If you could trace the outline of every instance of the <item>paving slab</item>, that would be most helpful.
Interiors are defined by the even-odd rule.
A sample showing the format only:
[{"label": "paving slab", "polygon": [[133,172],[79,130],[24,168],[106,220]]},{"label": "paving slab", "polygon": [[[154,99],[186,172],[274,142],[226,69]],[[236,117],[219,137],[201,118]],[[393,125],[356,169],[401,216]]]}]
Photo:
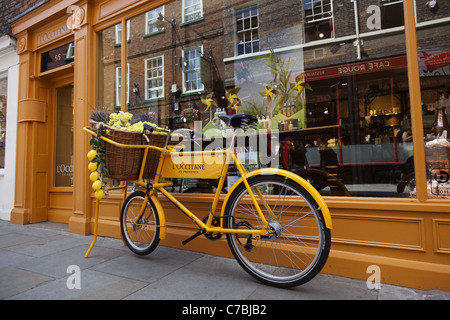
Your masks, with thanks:
[{"label": "paving slab", "polygon": [[254,279],[243,270],[235,260],[191,251],[160,246],[148,256],[139,256],[131,252],[123,243],[121,239],[98,237],[96,244],[88,258],[83,258],[93,238],[68,232],[67,225],[56,223],[43,223],[19,226],[0,219],[0,299],[21,300],[91,300],[179,300],[178,306],[184,306],[183,301],[213,302],[222,303],[240,301],[244,303],[254,301],[340,300],[450,300],[450,292],[438,291],[423,291],[411,288],[382,284],[379,290],[368,289],[366,281],[322,274],[302,286],[288,289],[276,288],[264,285]]},{"label": "paving slab", "polygon": [[40,274],[24,270],[8,266],[0,269],[0,299],[6,299],[16,295],[24,292],[28,292],[43,283],[50,283],[55,279]]}]

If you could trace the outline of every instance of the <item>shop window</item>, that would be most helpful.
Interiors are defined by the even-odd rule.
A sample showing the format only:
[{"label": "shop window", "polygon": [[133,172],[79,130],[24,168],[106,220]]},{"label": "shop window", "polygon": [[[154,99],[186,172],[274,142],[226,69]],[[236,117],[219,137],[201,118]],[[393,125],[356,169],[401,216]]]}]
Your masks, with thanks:
[{"label": "shop window", "polygon": [[0,169],[5,169],[5,161],[6,141],[6,128],[7,106],[7,89],[8,79],[9,78],[5,77],[0,79]]},{"label": "shop window", "polygon": [[326,39],[334,37],[333,32],[333,13],[332,0],[304,0],[303,3],[304,9],[305,31],[306,42]]},{"label": "shop window", "polygon": [[238,42],[237,43],[237,55],[241,55],[246,54],[257,52],[259,51],[259,25],[258,10],[258,6],[254,6],[242,9],[236,11],[236,29]]},{"label": "shop window", "polygon": [[[417,34],[418,38],[419,54],[419,64],[423,118],[423,123],[427,180],[427,189],[428,197],[434,199],[450,199],[450,90],[450,59],[450,50],[449,46],[441,47],[438,37],[431,36],[426,30],[419,30]],[[436,38],[435,42],[429,41]]]},{"label": "shop window", "polygon": [[[417,26],[423,104],[425,137],[413,137],[405,42],[403,32],[364,32],[364,17],[374,18],[366,5],[356,6],[350,1],[312,0],[255,1],[231,2],[222,9],[200,1],[176,0],[165,4],[158,27],[167,31],[143,37],[151,29],[133,28],[133,41],[128,44],[126,54],[122,57],[120,48],[112,46],[116,41],[116,26],[99,31],[98,105],[112,111],[121,98],[115,95],[127,85],[127,106],[121,106],[133,114],[133,120],[148,119],[162,127],[174,129],[192,127],[208,136],[208,129],[215,128],[210,120],[219,114],[249,113],[259,118],[258,130],[268,130],[277,146],[262,150],[245,145],[238,152],[249,169],[271,166],[294,172],[310,182],[322,195],[361,197],[416,197],[415,165],[426,165],[430,186],[428,194],[444,192],[448,163],[426,152],[427,163],[415,164],[413,139],[444,142],[444,133],[450,107],[439,113],[448,102],[450,92],[447,76],[450,72],[449,43],[442,17]],[[376,21],[383,30],[403,24],[402,1],[370,1],[379,11]],[[186,179],[175,183],[172,192],[215,192],[216,181],[210,180]],[[150,23],[148,13],[143,13],[129,19],[126,25],[141,26]],[[232,166],[225,185],[229,187],[237,178],[237,171]],[[355,25],[359,21],[364,42],[356,42]],[[128,68],[127,79],[120,78],[120,68],[125,58]],[[260,154],[272,152],[273,161],[268,164],[261,161]],[[235,94],[239,98],[240,106],[231,105],[227,98]],[[185,28],[182,23],[196,21],[195,28]],[[417,16],[430,14],[426,7],[420,8]],[[438,14],[443,14],[445,4],[441,4]],[[335,38],[334,30],[339,30],[339,38]],[[163,17],[169,11],[172,18]],[[211,19],[198,19],[205,15]],[[161,14],[154,12],[153,19]],[[209,143],[206,139],[203,148]]]},{"label": "shop window", "polygon": [[380,0],[381,18],[381,29],[386,29],[395,27],[404,26],[403,2],[402,0]]},{"label": "shop window", "polygon": [[69,187],[73,186],[73,111],[74,113],[73,104],[73,84],[62,87],[56,89],[55,132],[55,147],[54,170],[54,187]]},{"label": "shop window", "polygon": [[159,17],[164,15],[164,6],[161,6],[146,13],[146,21],[145,28],[146,26],[145,33],[147,34],[151,34],[164,30],[164,28],[160,23]]},{"label": "shop window", "polygon": [[183,52],[184,55],[183,60],[183,66],[184,70],[183,75],[183,83],[184,93],[198,92],[203,90],[203,85],[201,75],[201,66],[202,46],[186,49]]},{"label": "shop window", "polygon": [[160,98],[164,97],[164,59],[163,55],[158,57],[152,58],[145,60],[146,66],[146,95],[145,99],[148,100],[153,99]]},{"label": "shop window", "polygon": [[97,100],[96,107],[106,112],[107,113],[115,110],[115,106],[120,105],[120,101],[118,105],[116,100],[119,100],[116,94],[117,90],[117,78],[120,74],[117,70],[121,65],[121,48],[113,45],[116,43],[116,27],[112,26],[99,32],[97,35],[97,80]]},{"label": "shop window", "polygon": [[203,3],[202,5],[202,0],[183,0],[183,23],[187,23],[190,22],[195,21],[203,17],[202,9]]}]

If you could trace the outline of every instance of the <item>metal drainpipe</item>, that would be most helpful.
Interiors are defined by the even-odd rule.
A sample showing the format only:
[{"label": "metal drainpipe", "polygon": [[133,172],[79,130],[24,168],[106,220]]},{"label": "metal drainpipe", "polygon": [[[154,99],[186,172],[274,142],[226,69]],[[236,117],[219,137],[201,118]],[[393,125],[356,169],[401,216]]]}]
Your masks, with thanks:
[{"label": "metal drainpipe", "polygon": [[358,9],[357,0],[351,0],[354,6],[355,24],[356,34],[355,32],[356,38],[356,39],[354,42],[354,46],[356,46],[357,50],[357,59],[360,60],[361,60],[361,41],[359,35],[359,22]]}]

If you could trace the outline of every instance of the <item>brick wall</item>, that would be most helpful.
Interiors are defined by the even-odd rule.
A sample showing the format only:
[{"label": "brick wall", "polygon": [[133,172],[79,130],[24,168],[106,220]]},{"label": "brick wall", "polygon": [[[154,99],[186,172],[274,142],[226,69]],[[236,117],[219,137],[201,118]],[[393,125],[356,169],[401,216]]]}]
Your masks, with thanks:
[{"label": "brick wall", "polygon": [[8,21],[29,9],[32,8],[43,0],[1,0],[0,3],[0,36],[5,35],[12,35],[11,27]]}]

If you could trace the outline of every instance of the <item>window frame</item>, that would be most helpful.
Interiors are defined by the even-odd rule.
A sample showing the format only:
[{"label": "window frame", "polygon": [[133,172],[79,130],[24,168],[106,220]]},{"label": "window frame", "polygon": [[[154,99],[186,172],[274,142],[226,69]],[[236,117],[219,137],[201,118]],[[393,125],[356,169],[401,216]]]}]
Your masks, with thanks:
[{"label": "window frame", "polygon": [[[122,86],[121,77],[121,66],[117,66],[116,68],[115,66],[115,91],[116,89],[115,96],[115,102],[116,102],[115,106],[121,106],[121,90]],[[127,64],[127,77],[126,81],[127,89],[126,103],[128,106],[129,102],[129,85],[130,71],[129,64]]]},{"label": "window frame", "polygon": [[[122,42],[122,32],[123,28],[122,27],[122,23],[119,23],[115,25],[115,45],[120,45]],[[131,30],[130,24],[130,20],[128,19],[126,23],[127,23],[126,30],[127,28],[127,41],[131,40],[130,39],[130,28]],[[120,29],[119,27],[120,25]]]},{"label": "window frame", "polygon": [[[160,56],[156,56],[148,58],[144,60],[145,66],[145,99],[146,101],[164,98],[165,93],[164,90],[164,55],[158,55]],[[154,68],[148,68],[148,64],[153,60],[157,60],[155,59],[161,59],[161,69],[162,75],[159,77],[153,78],[155,77],[149,77],[149,71],[153,69]],[[162,81],[162,86],[154,88],[150,88],[149,83],[152,79],[158,79],[160,78]],[[155,97],[150,97],[150,89],[152,89],[152,91],[157,91],[161,90],[161,96]]]},{"label": "window frame", "polygon": [[[150,30],[150,26],[153,25],[154,28],[154,22],[158,20],[159,14],[162,14],[163,17],[165,13],[165,6],[163,5],[161,6],[156,8],[145,13],[145,35],[151,34],[164,31],[166,29],[163,27],[157,29],[159,30]],[[153,12],[157,13],[156,18],[151,18],[150,19],[149,14]],[[160,10],[162,11],[157,11]]]},{"label": "window frame", "polygon": [[[256,53],[260,51],[259,42],[260,44],[259,27],[260,29],[259,9],[257,3],[249,6],[237,9],[235,12],[234,17],[235,28],[236,44],[235,50],[236,56],[240,56],[248,54]],[[244,20],[247,18],[241,15],[242,25],[242,30],[238,30],[238,13],[250,8],[250,15],[249,19],[252,20],[253,16],[251,12],[253,7],[256,7],[257,28],[250,26],[249,30],[245,28],[245,24]],[[246,32],[251,32],[251,40],[247,42],[245,41],[241,44],[240,38],[239,36],[241,33],[245,35]],[[245,49],[248,42],[251,46],[251,52],[246,52]],[[254,30],[257,30],[258,34],[256,41],[253,36],[254,34]],[[242,44],[243,48],[243,53],[239,53],[239,48]],[[254,44],[258,42],[258,48],[255,52]]]},{"label": "window frame", "polygon": [[[199,46],[194,46],[187,48],[185,48],[182,52],[183,70],[182,74],[183,94],[190,94],[202,92],[204,91],[204,85],[202,81],[202,69],[201,58],[203,55],[203,45],[197,45]],[[195,69],[199,76],[197,79],[199,80],[200,84],[200,88],[193,90],[188,90],[187,87],[187,80],[186,73],[191,71],[193,70],[186,70],[186,68],[190,66],[185,66],[186,60],[186,51],[193,51],[198,49],[199,47],[200,49],[200,53],[201,53],[199,57],[197,57],[199,63],[199,67]]]},{"label": "window frame", "polygon": [[193,7],[199,3],[197,3],[188,7],[186,5],[186,1],[188,0],[183,0],[182,3],[182,23],[184,24],[194,22],[198,20],[203,18],[203,0],[191,0],[194,1],[199,1],[200,7],[200,9],[189,15],[191,15],[199,12],[200,14],[201,15],[195,18],[191,19],[188,20],[186,16],[186,10],[191,7]]}]

